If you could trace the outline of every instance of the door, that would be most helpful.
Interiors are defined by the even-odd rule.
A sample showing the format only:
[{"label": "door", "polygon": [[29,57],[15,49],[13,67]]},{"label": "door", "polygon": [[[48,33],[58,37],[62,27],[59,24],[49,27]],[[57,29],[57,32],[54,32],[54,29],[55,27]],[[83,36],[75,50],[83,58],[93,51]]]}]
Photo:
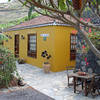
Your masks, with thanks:
[{"label": "door", "polygon": [[15,35],[15,57],[19,57],[19,35]]}]

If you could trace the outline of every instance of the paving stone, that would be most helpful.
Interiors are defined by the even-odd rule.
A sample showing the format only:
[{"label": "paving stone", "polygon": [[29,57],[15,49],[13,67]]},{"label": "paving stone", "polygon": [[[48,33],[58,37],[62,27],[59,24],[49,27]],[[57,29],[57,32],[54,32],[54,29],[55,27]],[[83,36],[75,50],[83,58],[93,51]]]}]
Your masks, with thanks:
[{"label": "paving stone", "polygon": [[[69,88],[67,85],[67,76],[66,71],[58,72],[50,72],[49,74],[45,74],[42,69],[39,68],[28,64],[24,64],[22,65],[17,64],[17,68],[20,73],[21,77],[22,75],[25,82],[26,83],[41,92],[53,98],[55,98],[55,100],[92,100],[92,98],[91,97],[91,96],[86,97],[82,94],[84,93],[76,94],[73,92],[73,88]],[[94,100],[99,100],[100,98],[100,96],[97,96],[97,97],[93,99]],[[21,71],[22,69],[22,73]]]},{"label": "paving stone", "polygon": [[27,88],[21,89],[14,91],[1,94],[0,95],[0,100],[54,100],[54,99],[46,95],[45,95],[42,93],[38,91],[31,87],[29,87]]}]

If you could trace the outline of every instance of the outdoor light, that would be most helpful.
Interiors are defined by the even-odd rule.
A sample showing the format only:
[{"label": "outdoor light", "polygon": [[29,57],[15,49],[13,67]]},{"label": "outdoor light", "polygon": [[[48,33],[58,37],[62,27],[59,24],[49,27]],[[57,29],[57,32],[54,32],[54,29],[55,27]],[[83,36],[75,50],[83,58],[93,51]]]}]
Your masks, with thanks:
[{"label": "outdoor light", "polygon": [[6,35],[7,37],[9,36],[7,35]]},{"label": "outdoor light", "polygon": [[21,39],[25,39],[26,38],[22,35],[21,34]]},{"label": "outdoor light", "polygon": [[13,39],[11,38],[13,37],[9,36],[8,35],[9,39]]}]

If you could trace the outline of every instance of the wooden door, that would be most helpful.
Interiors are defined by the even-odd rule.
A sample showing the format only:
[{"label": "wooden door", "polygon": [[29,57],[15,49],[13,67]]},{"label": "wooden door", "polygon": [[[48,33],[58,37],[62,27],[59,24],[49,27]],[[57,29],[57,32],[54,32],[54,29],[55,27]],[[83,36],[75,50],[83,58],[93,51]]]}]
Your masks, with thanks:
[{"label": "wooden door", "polygon": [[19,35],[15,35],[15,57],[19,57]]}]

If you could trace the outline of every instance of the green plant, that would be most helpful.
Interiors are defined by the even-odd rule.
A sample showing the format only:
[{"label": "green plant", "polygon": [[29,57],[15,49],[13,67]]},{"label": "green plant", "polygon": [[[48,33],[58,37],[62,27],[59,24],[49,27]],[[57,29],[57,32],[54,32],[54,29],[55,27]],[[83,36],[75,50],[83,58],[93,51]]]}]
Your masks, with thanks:
[{"label": "green plant", "polygon": [[27,17],[29,16],[26,16],[22,18],[12,21],[9,22],[5,24],[0,24],[0,28],[8,28],[19,24],[23,22],[27,21],[34,18],[38,16],[39,16],[39,14],[35,12],[30,16],[30,19]]},{"label": "green plant", "polygon": [[4,86],[2,87],[8,87],[10,82],[12,81],[10,80],[13,80],[14,75],[17,75],[15,76],[20,77],[17,71],[16,64],[16,59],[13,54],[14,53],[12,53],[7,49],[1,46],[0,49],[0,63],[1,61],[0,66],[0,87]]},{"label": "green plant", "polygon": [[98,31],[92,31],[92,32],[88,34],[89,39],[90,39],[97,49],[100,50],[100,32]]},{"label": "green plant", "polygon": [[22,58],[19,58],[18,61],[19,64],[24,64],[25,62],[26,61]]}]

